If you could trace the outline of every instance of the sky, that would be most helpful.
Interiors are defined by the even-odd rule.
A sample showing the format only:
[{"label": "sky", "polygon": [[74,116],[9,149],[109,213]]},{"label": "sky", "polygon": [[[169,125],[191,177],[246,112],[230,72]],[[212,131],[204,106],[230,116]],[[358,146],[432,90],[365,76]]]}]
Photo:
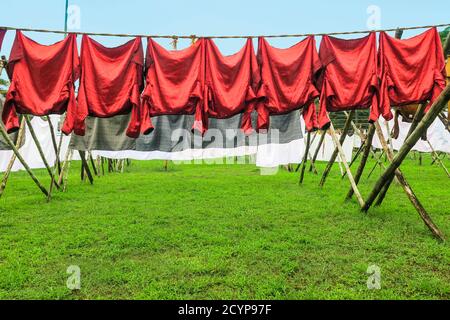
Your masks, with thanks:
[{"label": "sky", "polygon": [[[280,34],[317,33],[340,31],[368,30],[368,21],[382,29],[411,26],[450,23],[450,15],[448,11],[448,0],[411,1],[403,0],[353,0],[341,1],[321,0],[305,1],[283,0],[225,0],[221,1],[205,0],[124,0],[69,0],[69,4],[77,6],[80,10],[80,28],[68,31],[146,34],[189,35],[194,34],[199,36],[228,35],[257,35]],[[64,24],[65,0],[45,0],[37,1],[13,0],[3,7],[0,22],[0,26],[52,29],[63,30]],[[235,40],[221,39],[215,41],[224,54],[230,54],[238,50],[243,44],[245,40]],[[25,33],[38,42],[49,44],[62,39],[62,35]],[[118,38],[96,37],[100,42],[107,46],[113,46],[123,43],[128,39]],[[14,32],[9,31],[5,39],[1,54],[8,56],[14,37]],[[280,47],[288,47],[301,39],[270,39],[271,44]],[[421,31],[405,32],[404,37],[415,35]],[[169,49],[169,40],[157,40]],[[179,42],[179,48],[187,46],[189,41]]]}]

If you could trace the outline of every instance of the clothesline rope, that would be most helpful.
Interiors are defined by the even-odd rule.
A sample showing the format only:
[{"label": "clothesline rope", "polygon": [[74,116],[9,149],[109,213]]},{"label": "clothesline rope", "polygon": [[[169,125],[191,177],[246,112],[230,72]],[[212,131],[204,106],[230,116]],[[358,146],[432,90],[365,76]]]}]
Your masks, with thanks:
[{"label": "clothesline rope", "polygon": [[[424,26],[403,27],[377,30],[365,30],[341,32],[321,33],[290,34],[272,35],[228,35],[209,36],[187,35],[161,35],[139,34],[121,34],[105,33],[83,32],[69,32],[74,34],[95,36],[118,37],[146,37],[155,38],[178,39],[195,39],[200,38],[223,39],[242,39],[263,37],[268,38],[291,38],[313,36],[338,35],[363,34],[373,32],[393,32],[399,30],[411,30],[424,29],[436,27],[446,27],[450,26],[450,22],[446,24],[440,24]],[[37,29],[0,26],[0,29],[11,30],[18,30],[30,32],[63,34],[67,34],[67,32],[59,30]]]}]

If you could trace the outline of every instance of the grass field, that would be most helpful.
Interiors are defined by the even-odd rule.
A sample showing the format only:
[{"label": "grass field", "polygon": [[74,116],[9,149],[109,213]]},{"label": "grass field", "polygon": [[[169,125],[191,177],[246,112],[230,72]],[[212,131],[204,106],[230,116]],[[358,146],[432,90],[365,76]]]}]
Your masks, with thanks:
[{"label": "grass field", "polygon": [[[170,165],[169,172],[164,172],[162,161],[144,162],[133,161],[123,174],[113,173],[97,179],[94,186],[81,182],[79,176],[79,163],[72,163],[67,193],[56,193],[49,205],[25,173],[14,173],[0,204],[0,298],[7,299],[347,299],[450,299],[450,242],[442,244],[433,239],[399,186],[392,187],[383,206],[372,210],[366,215],[359,212],[356,201],[345,203],[344,198],[349,186],[348,180],[340,181],[338,165],[334,168],[324,189],[317,187],[320,177],[307,173],[303,187],[298,185],[298,175],[282,170],[276,175],[263,177],[254,165]],[[427,157],[421,167],[416,160],[408,159],[401,168],[438,226],[450,239],[450,181],[440,167],[431,165]],[[71,264],[81,267],[81,290],[73,292],[66,288],[67,269]],[[367,267],[374,264],[381,268],[381,290],[367,290]],[[366,196],[379,174],[378,168],[369,181],[365,172],[360,191]],[[46,172],[41,170],[36,173],[47,184]],[[321,162],[319,172],[325,167]]]}]

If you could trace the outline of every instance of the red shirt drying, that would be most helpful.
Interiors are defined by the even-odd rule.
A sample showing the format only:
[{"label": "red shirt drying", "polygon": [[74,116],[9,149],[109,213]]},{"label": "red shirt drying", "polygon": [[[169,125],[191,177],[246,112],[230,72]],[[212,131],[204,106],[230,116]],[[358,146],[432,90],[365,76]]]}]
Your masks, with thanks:
[{"label": "red shirt drying", "polygon": [[19,128],[19,119],[17,113],[24,114],[31,114],[37,116],[45,116],[51,114],[63,114],[67,109],[69,114],[76,105],[74,90],[74,82],[79,78],[79,61],[75,34],[71,34],[64,40],[48,46],[39,44],[24,36],[21,32],[17,31],[7,67],[8,74],[11,80],[11,84],[6,97],[2,119],[9,133]]},{"label": "red shirt drying", "polygon": [[258,130],[269,128],[269,115],[284,114],[302,108],[307,130],[310,131],[317,128],[317,116],[315,108],[314,100],[319,97],[319,93],[314,84],[315,78],[317,73],[321,68],[321,64],[318,56],[314,37],[307,37],[307,38],[295,45],[287,49],[282,49],[271,47],[264,38],[259,38],[258,59],[260,64],[262,81],[258,96],[265,98],[259,102],[257,107],[258,115]]},{"label": "red shirt drying", "polygon": [[148,43],[146,57],[146,80],[147,84],[143,94],[143,115],[146,127],[152,127],[150,116],[165,115],[195,114],[195,120],[193,128],[203,133],[206,130],[203,124],[202,111],[203,90],[204,82],[204,39],[200,39],[194,44],[183,50],[176,50],[168,51],[149,38]]},{"label": "red shirt drying", "polygon": [[439,35],[435,27],[423,33],[410,39],[401,40],[394,38],[383,32],[380,33],[379,45],[379,60],[381,84],[380,112],[387,120],[392,119],[391,106],[400,106],[430,102],[425,111],[427,111],[445,87],[445,63],[443,50]]},{"label": "red shirt drying", "polygon": [[254,105],[256,102],[256,96],[255,92],[260,81],[259,67],[253,46],[252,40],[248,39],[244,47],[238,53],[228,56],[223,56],[213,41],[209,39],[205,39],[206,53],[206,66],[204,110],[205,116],[205,120],[204,124],[207,128],[207,121],[206,116],[217,118],[228,118],[237,114],[244,112],[241,125],[241,129],[248,134],[252,132],[251,113],[254,109]]},{"label": "red shirt drying", "polygon": [[141,124],[140,111],[141,106],[140,99],[140,93],[143,86],[143,77],[144,55],[141,41],[139,37],[115,48],[106,48],[84,34],[81,49],[81,75],[78,96],[78,107],[73,109],[74,113],[61,129],[65,134],[69,134],[73,131],[78,135],[85,136],[85,120],[87,116],[105,118],[117,115],[131,113],[131,119],[127,131],[127,136],[134,138],[139,137]]},{"label": "red shirt drying", "polygon": [[4,29],[0,29],[0,49],[1,51],[3,41],[4,39],[5,33],[6,35],[6,30]]},{"label": "red shirt drying", "polygon": [[379,82],[377,64],[376,34],[372,33],[364,38],[347,40],[326,36],[323,37],[320,45],[319,56],[324,67],[318,82],[321,89],[320,107],[319,116],[319,128],[325,128],[330,122],[327,112],[332,112],[371,108],[370,120],[376,121],[378,118]]}]

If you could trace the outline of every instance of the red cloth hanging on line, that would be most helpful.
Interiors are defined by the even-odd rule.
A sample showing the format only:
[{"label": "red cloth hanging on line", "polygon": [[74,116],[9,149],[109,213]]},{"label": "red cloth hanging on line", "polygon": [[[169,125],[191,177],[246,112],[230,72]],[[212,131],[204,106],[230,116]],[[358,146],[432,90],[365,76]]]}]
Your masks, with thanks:
[{"label": "red cloth hanging on line", "polygon": [[319,54],[320,59],[324,68],[318,80],[318,85],[321,90],[319,118],[319,128],[326,128],[330,121],[327,112],[347,111],[358,109],[371,109],[370,120],[375,121],[378,119],[379,99],[379,84],[377,60],[376,34],[371,32],[368,36],[361,38],[348,40],[335,38],[328,36],[323,36],[320,47]]},{"label": "red cloth hanging on line", "polygon": [[223,56],[215,44],[210,38],[205,40],[206,51],[205,58],[206,58],[205,95],[203,112],[205,113],[204,120],[204,126],[207,127],[208,123],[207,117],[220,118],[228,118],[240,113],[244,113],[241,124],[241,128],[246,134],[250,134],[252,130],[251,114],[255,107],[257,97],[255,93],[260,82],[260,72],[252,41],[251,39],[247,39],[246,43],[240,51],[230,56]]},{"label": "red cloth hanging on line", "polygon": [[314,37],[310,36],[297,44],[287,49],[272,48],[264,38],[259,38],[258,58],[261,70],[261,86],[258,93],[258,97],[266,97],[259,102],[257,107],[258,115],[258,130],[269,129],[269,115],[283,114],[303,108],[303,116],[305,120],[306,128],[309,132],[317,127],[317,116],[314,100],[319,97],[319,92],[314,84],[318,72],[321,68],[321,64],[317,53],[316,44]]},{"label": "red cloth hanging on line", "polygon": [[63,40],[52,45],[41,45],[23,35],[21,31],[17,31],[7,67],[8,74],[11,80],[10,88],[7,93],[2,118],[8,132],[16,131],[19,127],[19,118],[17,113],[44,116],[52,114],[61,114],[68,110],[68,115],[71,114],[72,109],[76,108],[76,101],[74,91],[74,82],[79,78],[79,60],[75,35],[71,34]]},{"label": "red cloth hanging on line", "polygon": [[143,93],[143,115],[144,127],[149,128],[153,127],[150,117],[154,116],[163,115],[195,114],[195,118],[193,129],[203,133],[205,129],[202,109],[203,97],[204,79],[205,43],[204,39],[199,39],[191,46],[183,50],[167,50],[149,38],[148,43],[146,57],[146,87]]},{"label": "red cloth hanging on line", "polygon": [[435,27],[423,33],[410,39],[401,40],[390,36],[384,32],[380,32],[379,47],[379,75],[381,79],[380,113],[388,120],[392,119],[391,107],[400,107],[405,105],[431,102],[427,106],[425,112],[429,109],[445,87],[445,63],[443,50],[438,31]]},{"label": "red cloth hanging on line", "polygon": [[137,138],[141,130],[141,102],[140,94],[143,88],[143,76],[144,56],[141,39],[139,37],[115,48],[109,48],[105,47],[84,34],[81,49],[81,74],[78,95],[78,105],[76,109],[72,109],[73,113],[61,130],[68,135],[73,131],[78,135],[85,136],[85,118],[89,116],[104,118],[131,113],[131,119],[126,133],[128,137]]},{"label": "red cloth hanging on line", "polygon": [[4,38],[5,35],[7,30],[3,29],[0,29],[0,51],[2,47],[2,45]]}]

